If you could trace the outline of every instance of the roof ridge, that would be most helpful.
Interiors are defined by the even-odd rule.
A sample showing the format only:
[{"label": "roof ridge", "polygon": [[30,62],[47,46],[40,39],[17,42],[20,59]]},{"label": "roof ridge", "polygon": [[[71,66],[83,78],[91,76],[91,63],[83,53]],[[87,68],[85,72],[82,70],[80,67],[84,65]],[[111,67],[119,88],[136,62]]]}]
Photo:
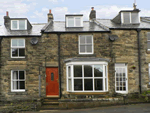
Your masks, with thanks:
[{"label": "roof ridge", "polygon": [[50,21],[40,30],[42,31],[46,30],[49,25],[50,25],[52,21]]},{"label": "roof ridge", "polygon": [[109,31],[109,27],[106,26],[102,24],[95,19],[94,22],[95,23],[99,26],[105,30]]}]

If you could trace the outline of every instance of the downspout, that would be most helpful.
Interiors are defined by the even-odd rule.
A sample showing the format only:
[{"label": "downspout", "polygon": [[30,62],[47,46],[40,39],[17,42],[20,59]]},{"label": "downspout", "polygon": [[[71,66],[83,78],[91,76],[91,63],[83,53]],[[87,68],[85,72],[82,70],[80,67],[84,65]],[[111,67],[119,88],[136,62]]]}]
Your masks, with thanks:
[{"label": "downspout", "polygon": [[137,35],[138,49],[138,58],[139,72],[139,91],[141,95],[141,57],[140,46],[141,48],[140,43],[140,33],[141,29],[137,29]]},{"label": "downspout", "polygon": [[62,95],[61,88],[61,67],[60,54],[60,37],[61,33],[57,33],[58,39],[58,61],[59,75],[59,89],[60,99]]},{"label": "downspout", "polygon": [[1,61],[2,49],[1,51],[2,47],[1,44],[3,37],[0,37],[0,101],[2,101],[2,96],[1,98],[2,94],[2,86],[1,82],[2,78],[1,80],[2,76],[1,71],[2,61],[1,63],[2,59]]}]

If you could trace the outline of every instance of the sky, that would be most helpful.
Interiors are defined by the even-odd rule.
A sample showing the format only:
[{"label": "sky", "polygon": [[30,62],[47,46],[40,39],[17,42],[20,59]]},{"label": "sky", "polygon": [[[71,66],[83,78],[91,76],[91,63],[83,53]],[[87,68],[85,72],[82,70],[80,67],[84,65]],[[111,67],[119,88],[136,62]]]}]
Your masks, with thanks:
[{"label": "sky", "polygon": [[[29,23],[47,23],[47,14],[49,11],[49,9],[51,9],[54,17],[54,21],[65,21],[65,14],[83,14],[83,17],[84,21],[88,21],[89,19],[89,14],[91,10],[91,6],[92,8],[93,6],[96,11],[96,16],[97,18],[106,19],[112,19],[117,15],[120,10],[133,9],[133,4],[135,0],[0,0],[0,25],[4,25],[4,21],[3,17],[6,15],[6,11],[10,12],[9,13],[9,17],[12,18],[29,18],[27,19],[31,22]],[[137,8],[139,8],[141,10],[140,15],[143,16],[150,16],[150,8],[149,3],[150,5],[150,0],[136,0]]]}]

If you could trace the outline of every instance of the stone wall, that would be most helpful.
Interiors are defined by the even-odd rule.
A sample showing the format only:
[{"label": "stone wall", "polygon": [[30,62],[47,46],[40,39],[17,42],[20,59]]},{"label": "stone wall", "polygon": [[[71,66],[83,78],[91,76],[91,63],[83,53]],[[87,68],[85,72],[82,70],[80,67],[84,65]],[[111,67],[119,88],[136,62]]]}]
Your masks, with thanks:
[{"label": "stone wall", "polygon": [[[114,42],[109,41],[108,37],[110,33],[84,33],[60,34],[60,40],[61,72],[61,85],[62,95],[69,94],[66,90],[66,65],[63,61],[68,58],[79,57],[97,57],[106,58],[112,60],[108,64],[108,82],[109,82],[108,86],[109,94],[113,94],[115,90],[115,72],[114,65],[117,61],[117,63],[127,63],[128,70],[128,92],[130,93],[139,92],[139,84],[138,63],[137,32],[134,30],[112,30],[110,34],[117,35],[119,38]],[[21,38],[25,38],[26,47],[25,50],[25,58],[18,58],[18,59],[10,57],[10,44],[12,37],[4,38],[2,42],[2,53],[1,57],[2,61],[1,74],[2,82],[1,80],[2,90],[2,95],[4,96],[4,100],[10,101],[16,99],[20,99],[39,98],[39,77],[38,79],[39,71],[39,66],[42,66],[41,73],[41,94],[43,97],[46,96],[46,86],[45,69],[46,71],[45,64],[45,57],[46,59],[46,66],[50,67],[54,66],[58,66],[58,39],[57,34],[43,34],[42,37],[38,37],[39,41],[37,45],[33,45],[29,42],[32,37],[19,37]],[[26,79],[25,86],[26,92],[11,92],[11,69],[21,69],[26,71]],[[142,52],[141,50],[142,56],[142,88],[146,90],[148,81],[148,67],[149,58],[149,54],[146,54],[146,31],[142,31],[141,33],[142,47],[141,45]],[[93,35],[94,43],[94,54],[90,55],[79,55],[78,46],[78,35],[84,35],[87,34]],[[136,68],[132,70],[132,66],[136,66]]]}]

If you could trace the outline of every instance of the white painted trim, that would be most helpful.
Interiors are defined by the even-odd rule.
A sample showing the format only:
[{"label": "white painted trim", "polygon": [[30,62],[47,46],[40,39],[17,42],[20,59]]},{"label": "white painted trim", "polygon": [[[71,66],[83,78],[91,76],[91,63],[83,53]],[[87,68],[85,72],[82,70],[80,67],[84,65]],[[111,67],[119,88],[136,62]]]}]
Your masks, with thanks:
[{"label": "white painted trim", "polygon": [[148,63],[148,69],[149,81],[149,86],[150,84],[150,63]]},{"label": "white painted trim", "polygon": [[131,11],[129,14],[130,18],[130,25],[132,22],[131,15]]},{"label": "white painted trim", "polygon": [[[68,16],[70,17],[66,17],[66,27],[70,27],[68,25],[68,18],[71,17],[72,17],[74,22],[74,26],[71,27],[83,27],[83,16]],[[80,26],[76,26],[75,18],[80,18],[80,22],[81,22]]]},{"label": "white painted trim", "polygon": [[[26,89],[26,71],[24,70],[11,70],[11,81],[10,79],[11,85],[11,92],[25,92],[25,89],[20,89],[16,90],[17,89],[13,90],[13,82],[12,78],[13,74],[13,71],[18,71],[18,77],[19,75],[19,71],[24,71],[24,80],[18,80],[20,81],[24,81],[25,83],[25,87]],[[18,81],[17,79],[16,81]],[[19,84],[18,83],[18,85],[19,85]]]},{"label": "white painted trim", "polygon": [[[19,20],[11,20],[11,30],[20,30],[19,27]],[[13,21],[17,21],[17,29],[15,29],[12,27],[12,23]],[[24,22],[25,20],[25,29],[23,30],[27,30],[27,20],[25,18]]]},{"label": "white painted trim", "polygon": [[[68,80],[67,81],[67,91],[69,92],[106,92],[107,90],[105,90],[105,78],[107,81],[107,88],[108,90],[108,77],[109,76],[105,75],[105,67],[106,65],[106,70],[108,73],[107,66],[106,64],[103,64],[103,77],[94,77],[94,66],[95,64],[90,64],[92,63],[88,64],[84,64],[80,62],[82,64],[75,64],[77,65],[81,65],[82,67],[82,77],[74,77],[74,64],[65,65],[67,66],[65,67],[68,68],[68,66],[71,66],[71,73],[72,87],[72,91],[69,91],[68,88]],[[93,90],[87,91],[88,90],[85,91],[84,88],[84,80],[87,79],[92,79],[93,81]],[[84,90],[80,91],[82,90],[78,91],[74,91],[74,80],[77,79],[82,79],[82,89]],[[84,65],[91,65],[92,69],[92,77],[84,77]],[[103,79],[103,90],[98,90],[100,91],[95,90],[95,86],[94,81],[96,79]],[[68,70],[67,72],[66,76],[67,76],[66,78],[68,79],[68,74]],[[102,65],[98,62],[99,64],[98,65]],[[97,64],[97,62],[95,62],[96,64]],[[87,63],[89,63],[88,61]],[[69,69],[65,69],[67,70]]]},{"label": "white painted trim", "polygon": [[121,20],[122,22],[120,23],[124,23],[124,19],[123,12],[121,12]]},{"label": "white painted trim", "polygon": [[[115,72],[116,70],[116,68],[125,68],[126,76],[126,80],[127,78],[126,83],[126,91],[117,91],[116,87],[117,85],[116,84],[116,71],[115,73],[115,92],[118,93],[127,94],[128,92],[128,76],[127,65],[123,66],[118,67],[120,66],[115,66]],[[120,87],[120,84],[119,85]]]},{"label": "white painted trim", "polygon": [[[23,56],[19,57],[19,49],[18,52],[18,57],[13,57],[12,54],[12,49],[15,48],[19,48],[17,49],[22,48],[26,49],[25,48],[25,39],[19,38],[13,38],[15,39],[11,39],[11,48],[10,46],[11,50],[10,53],[11,51],[10,55],[11,53],[11,58],[25,58],[25,56]],[[18,40],[24,40],[24,46],[12,46],[12,40],[17,40],[17,44],[18,42]]]},{"label": "white painted trim", "polygon": [[[79,54],[94,54],[94,48],[93,35],[79,35],[78,38],[78,42]],[[86,36],[91,36],[92,38],[92,52],[84,52],[80,52],[80,44],[81,46],[80,41],[80,36],[85,36],[85,40],[86,40]],[[85,44],[82,45],[89,45],[85,43]],[[85,51],[86,51],[86,47],[85,46]],[[91,45],[91,44],[90,43],[90,45]]]}]

